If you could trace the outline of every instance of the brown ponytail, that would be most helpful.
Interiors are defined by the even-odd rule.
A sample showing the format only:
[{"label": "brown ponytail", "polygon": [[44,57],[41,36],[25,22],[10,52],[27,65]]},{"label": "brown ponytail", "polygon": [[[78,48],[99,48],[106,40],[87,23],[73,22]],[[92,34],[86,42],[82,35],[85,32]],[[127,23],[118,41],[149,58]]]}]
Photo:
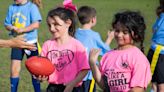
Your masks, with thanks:
[{"label": "brown ponytail", "polygon": [[39,8],[40,8],[44,7],[42,5],[42,1],[40,0],[32,0],[32,2],[36,4]]},{"label": "brown ponytail", "polygon": [[144,54],[144,44],[143,46],[144,40],[141,40],[140,47],[141,50]]}]

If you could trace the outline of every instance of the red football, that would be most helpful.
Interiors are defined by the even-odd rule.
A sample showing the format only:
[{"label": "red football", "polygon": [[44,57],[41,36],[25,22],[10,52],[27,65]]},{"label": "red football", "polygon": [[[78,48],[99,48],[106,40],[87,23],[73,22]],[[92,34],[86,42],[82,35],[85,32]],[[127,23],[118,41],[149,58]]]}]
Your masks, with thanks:
[{"label": "red football", "polygon": [[36,76],[40,75],[44,75],[47,76],[53,73],[54,69],[55,70],[53,65],[49,59],[44,57],[36,56],[34,56],[26,60],[25,65],[29,72],[34,75]]}]

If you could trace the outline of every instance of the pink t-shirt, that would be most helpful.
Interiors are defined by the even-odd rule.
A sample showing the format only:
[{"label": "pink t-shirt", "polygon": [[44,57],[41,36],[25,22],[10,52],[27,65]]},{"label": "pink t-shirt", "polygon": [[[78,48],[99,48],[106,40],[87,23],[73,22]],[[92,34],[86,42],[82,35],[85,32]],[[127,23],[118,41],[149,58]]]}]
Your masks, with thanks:
[{"label": "pink t-shirt", "polygon": [[69,42],[62,45],[58,45],[54,40],[49,40],[44,43],[42,49],[41,56],[44,56],[49,58],[52,62],[54,64],[55,70],[49,77],[49,83],[56,84],[66,84],[75,79],[75,78],[80,71],[86,69],[90,69],[89,67],[87,55],[86,51],[82,44],[77,40],[73,38],[71,38]]},{"label": "pink t-shirt", "polygon": [[111,92],[126,92],[130,90],[131,88],[135,87],[139,87],[146,88],[151,79],[151,76],[150,65],[147,59],[143,53],[136,47],[134,47],[124,50],[113,50],[107,53],[103,56],[101,61],[100,64],[100,69],[101,73],[107,77],[107,82]]}]

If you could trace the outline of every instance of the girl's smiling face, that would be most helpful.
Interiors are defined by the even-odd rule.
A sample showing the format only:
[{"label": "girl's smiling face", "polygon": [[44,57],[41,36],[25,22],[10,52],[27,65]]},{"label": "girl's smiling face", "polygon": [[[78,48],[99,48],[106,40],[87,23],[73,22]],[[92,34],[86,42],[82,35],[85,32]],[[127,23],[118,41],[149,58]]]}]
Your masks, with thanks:
[{"label": "girl's smiling face", "polygon": [[122,24],[118,22],[119,23],[116,23],[114,27],[115,33],[115,38],[117,42],[118,46],[119,47],[123,47],[128,45],[133,44],[133,40],[130,33],[129,32],[127,27]]},{"label": "girl's smiling face", "polygon": [[68,34],[69,25],[64,21],[57,16],[52,17],[54,18],[49,17],[47,18],[47,22],[49,29],[49,30],[53,36],[53,38],[56,38],[54,39],[59,38],[60,38],[65,35]]}]

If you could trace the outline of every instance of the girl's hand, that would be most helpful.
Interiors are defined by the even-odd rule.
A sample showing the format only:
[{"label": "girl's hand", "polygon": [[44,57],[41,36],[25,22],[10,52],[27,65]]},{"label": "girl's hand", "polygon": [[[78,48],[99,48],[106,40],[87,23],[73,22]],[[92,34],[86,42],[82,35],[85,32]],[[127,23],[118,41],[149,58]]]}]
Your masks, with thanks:
[{"label": "girl's hand", "polygon": [[48,76],[43,76],[39,75],[38,77],[34,75],[32,75],[34,79],[36,79],[40,81],[40,82],[45,81],[49,80],[48,79]]},{"label": "girl's hand", "polygon": [[72,92],[72,91],[74,87],[75,86],[71,83],[67,83],[69,84],[66,84],[66,88],[65,88],[64,92]]},{"label": "girl's hand", "polygon": [[108,31],[108,36],[107,34],[108,38],[109,39],[113,39],[114,37],[114,30],[110,30],[112,31]]},{"label": "girl's hand", "polygon": [[110,30],[112,31],[108,31],[106,42],[107,46],[108,44],[109,46],[112,41],[114,37],[114,30]]},{"label": "girl's hand", "polygon": [[99,54],[101,50],[99,49],[93,49],[95,48],[91,49],[89,56],[89,63],[91,64],[95,64],[98,58]]}]

